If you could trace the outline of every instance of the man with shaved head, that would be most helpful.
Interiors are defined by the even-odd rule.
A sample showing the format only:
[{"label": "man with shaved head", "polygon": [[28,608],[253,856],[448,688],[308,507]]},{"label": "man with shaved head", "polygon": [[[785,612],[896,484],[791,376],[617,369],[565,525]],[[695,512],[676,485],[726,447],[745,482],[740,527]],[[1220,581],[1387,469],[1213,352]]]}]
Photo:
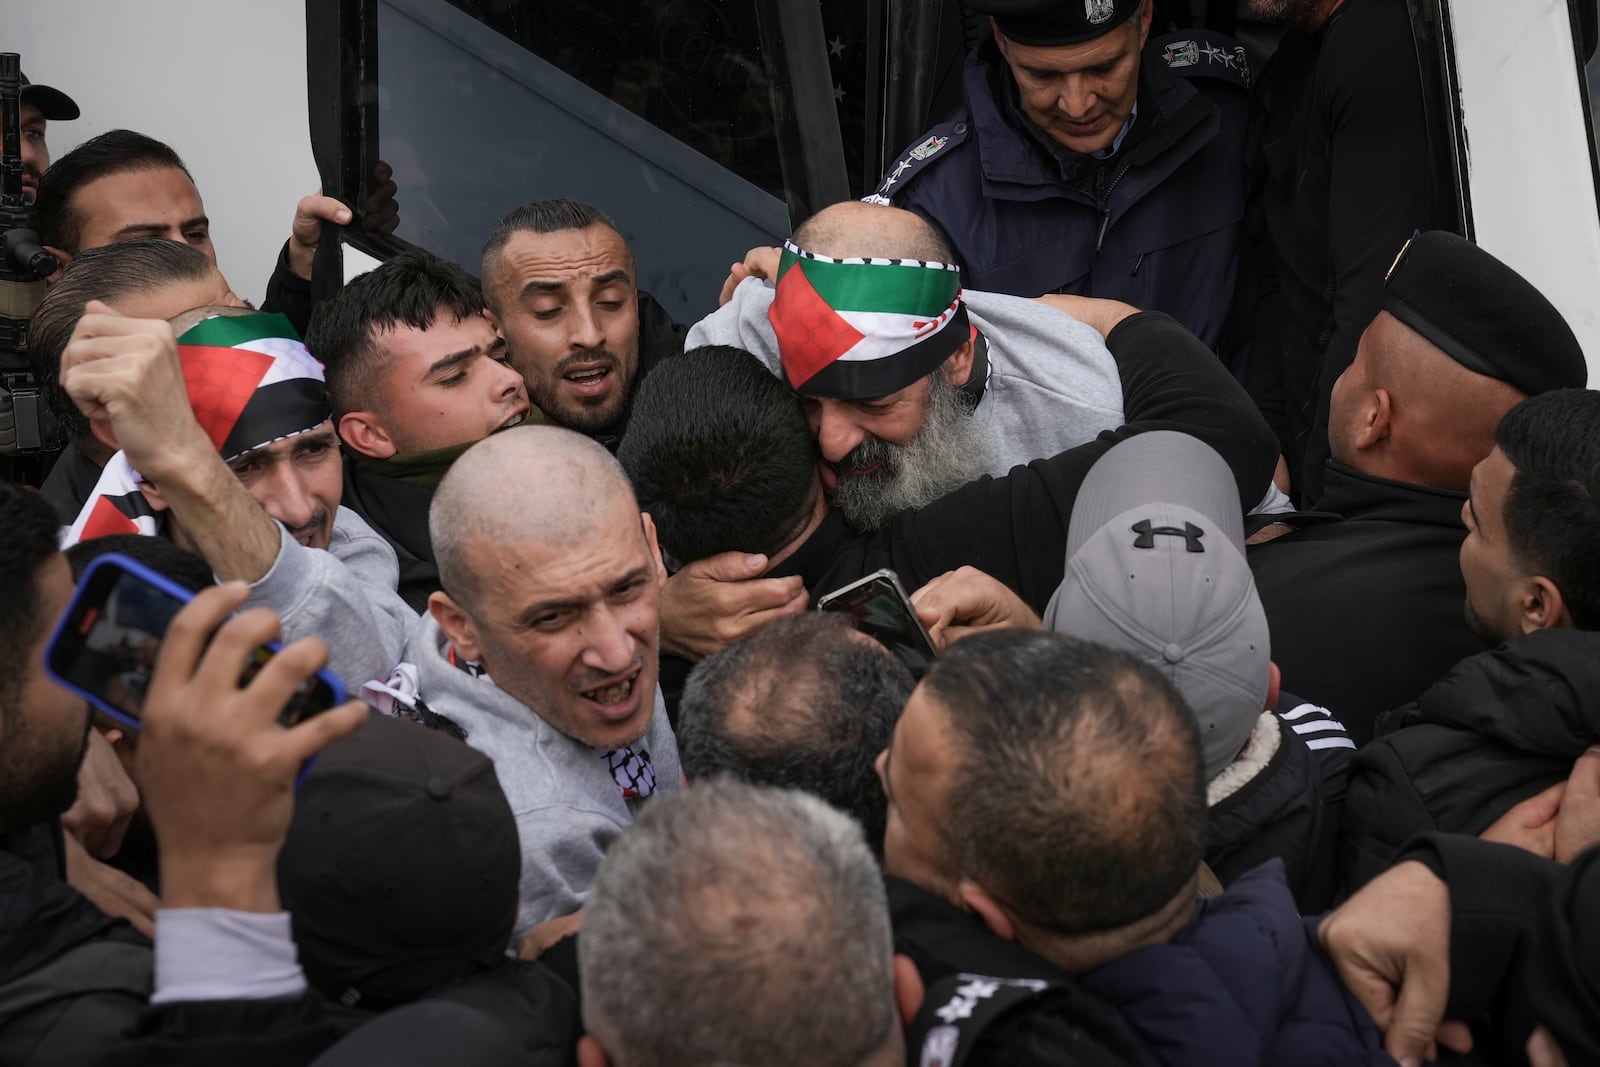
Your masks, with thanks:
[{"label": "man with shaved head", "polygon": [[961,289],[961,274],[944,239],[926,220],[908,210],[850,201],[825,208],[799,228],[783,249],[751,254],[753,277],[738,284],[726,306],[692,328],[686,346],[729,345],[755,353],[801,395],[824,461],[824,483],[844,517],[858,528],[875,529],[905,509],[921,507],[985,473],[1001,476],[1014,465],[1063,452],[1123,423],[1123,396],[1116,363],[1103,335],[1133,308],[1113,302],[1059,296],[1033,300]]},{"label": "man with shaved head", "polygon": [[1460,521],[1474,467],[1494,450],[1496,427],[1505,413],[1528,395],[1585,384],[1587,372],[1582,349],[1561,314],[1526,280],[1482,249],[1451,233],[1428,232],[1409,241],[1386,280],[1382,308],[1362,334],[1354,360],[1332,387],[1324,493],[1317,507],[1343,517],[1344,522],[1311,524],[1249,550],[1257,587],[1268,614],[1275,660],[1293,691],[1336,712],[1359,744],[1370,738],[1375,715],[1413,700],[1460,660],[1484,648],[1461,617],[1465,591],[1457,556],[1467,531]]},{"label": "man with shaved head", "polygon": [[424,720],[444,718],[465,733],[466,742],[491,757],[517,820],[523,858],[516,937],[535,925],[579,909],[607,847],[632,821],[641,803],[657,791],[677,789],[682,773],[658,684],[658,600],[665,574],[651,519],[640,511],[624,472],[604,447],[578,433],[550,427],[517,427],[479,441],[456,460],[437,488],[430,511],[430,535],[442,585],[408,642],[405,660],[381,692]]}]

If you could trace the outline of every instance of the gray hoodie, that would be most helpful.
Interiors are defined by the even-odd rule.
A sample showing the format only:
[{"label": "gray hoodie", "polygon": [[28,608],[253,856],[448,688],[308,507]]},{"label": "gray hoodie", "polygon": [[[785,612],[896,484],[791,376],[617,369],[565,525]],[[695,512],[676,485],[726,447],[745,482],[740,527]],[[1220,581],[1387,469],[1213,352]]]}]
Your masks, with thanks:
[{"label": "gray hoodie", "polygon": [[419,617],[397,593],[398,563],[392,547],[353,511],[342,506],[337,511],[328,550],[308,548],[295,541],[280,524],[281,548],[270,570],[253,584],[245,607],[268,606],[280,616],[285,644],[306,636],[320,637],[329,647],[328,671],[339,677],[352,697],[369,679],[384,679],[400,658],[407,636]]},{"label": "gray hoodie", "polygon": [[[641,800],[625,799],[597,749],[560,732],[530,708],[497,687],[487,674],[476,676],[448,662],[448,640],[430,615],[423,615],[412,632],[404,659],[415,667],[417,692],[430,710],[453,721],[467,733],[467,743],[491,758],[516,820],[522,855],[519,911],[514,932],[514,941],[538,924],[581,908],[607,848],[632,822]],[[632,747],[648,753],[654,768],[658,792],[678,790],[682,776],[676,744],[658,686],[653,717],[645,737]]]},{"label": "gray hoodie", "polygon": [[[987,421],[998,444],[988,474],[1004,476],[1013,466],[1064,452],[1124,423],[1122,388],[1117,366],[1100,333],[1064,312],[1034,300],[969,290],[962,294],[971,322],[987,340],[990,369],[987,385],[972,417]],[[753,277],[739,284],[730,302],[691,328],[684,346],[729,345],[754,353],[775,374],[783,374],[775,336],[768,317],[775,289]]]}]

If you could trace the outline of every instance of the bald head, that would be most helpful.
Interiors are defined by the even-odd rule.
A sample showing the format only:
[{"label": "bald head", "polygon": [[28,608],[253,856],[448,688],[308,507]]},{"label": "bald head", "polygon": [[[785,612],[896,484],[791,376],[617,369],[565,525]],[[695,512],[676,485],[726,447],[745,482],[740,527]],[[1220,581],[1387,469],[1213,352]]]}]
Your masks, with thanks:
[{"label": "bald head", "polygon": [[1502,416],[1526,396],[1512,384],[1471,371],[1385,310],[1379,312],[1360,339],[1356,358],[1335,384],[1330,405],[1330,447],[1334,459],[1363,473],[1436,489],[1467,491],[1473,467],[1494,448],[1494,431]]},{"label": "bald head", "polygon": [[437,489],[430,510],[429,530],[442,585],[458,598],[473,598],[472,545],[487,543],[496,545],[569,543],[593,533],[600,524],[618,521],[621,515],[636,525],[640,513],[627,477],[612,455],[592,439],[568,430],[548,426],[516,427],[481,440],[457,459]]},{"label": "bald head", "polygon": [[795,231],[793,241],[807,251],[836,258],[861,257],[904,258],[945,263],[952,262],[953,253],[939,232],[921,216],[903,209],[851,200],[825,207]]}]

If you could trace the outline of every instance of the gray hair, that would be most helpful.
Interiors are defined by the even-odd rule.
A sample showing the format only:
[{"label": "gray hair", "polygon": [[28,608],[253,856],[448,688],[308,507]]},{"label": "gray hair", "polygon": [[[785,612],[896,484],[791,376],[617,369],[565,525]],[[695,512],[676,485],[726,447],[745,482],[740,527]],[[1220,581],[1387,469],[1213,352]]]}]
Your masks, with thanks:
[{"label": "gray hair", "polygon": [[898,1032],[892,984],[892,940],[884,883],[855,822],[807,794],[718,780],[651,801],[641,818],[610,848],[587,901],[579,944],[584,1022],[618,1067],[702,1067],[707,1064],[858,1063],[882,1049]]}]

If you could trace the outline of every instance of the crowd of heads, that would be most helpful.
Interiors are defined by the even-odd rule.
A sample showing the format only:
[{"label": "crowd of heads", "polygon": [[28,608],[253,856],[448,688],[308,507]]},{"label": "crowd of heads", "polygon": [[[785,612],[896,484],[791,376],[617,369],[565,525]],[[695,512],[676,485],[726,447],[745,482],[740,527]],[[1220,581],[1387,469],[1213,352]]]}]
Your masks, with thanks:
[{"label": "crowd of heads", "polygon": [[[371,1014],[434,997],[500,1002],[476,981],[538,988],[583,1065],[944,1062],[976,1004],[1008,983],[1036,998],[1130,962],[1179,971],[1158,948],[1199,945],[1205,922],[1272,897],[1271,941],[1299,961],[1310,942],[1296,910],[1316,896],[1273,866],[1220,882],[1223,800],[1268,779],[1335,824],[1352,743],[1327,708],[1309,729],[1342,735],[1327,759],[1280,710],[1283,682],[1247,545],[1277,535],[1247,506],[1271,490],[1250,426],[1190,426],[1166,408],[1126,413],[1045,455],[1010,453],[989,372],[1009,338],[974,312],[948,239],[921,214],[854,200],[819,210],[739,288],[762,302],[715,342],[687,345],[639,286],[638,263],[616,221],[573,199],[538,199],[509,212],[486,238],[478,275],[417,249],[396,255],[319,303],[300,343],[284,316],[256,312],[219,273],[200,194],[178,154],[141,134],[116,129],[37,167],[36,226],[62,266],[30,322],[30,358],[52,413],[78,457],[101,470],[79,513],[60,515],[33,490],[0,487],[0,831],[53,822],[72,808],[99,717],[43,669],[44,650],[84,568],[115,552],[218,604],[220,578],[239,578],[279,616],[272,638],[322,637],[334,654],[379,649],[345,687],[380,708],[274,786],[294,803],[270,850],[304,977],[322,998]],[[1429,232],[1403,250],[1329,403],[1327,445],[1335,463],[1361,477],[1462,502],[1459,565],[1465,623],[1498,655],[1540,631],[1600,631],[1600,406],[1572,331],[1530,283],[1462,238]],[[1154,6],[1146,0],[1088,0],[1083,18],[996,12],[993,35],[1027,118],[1071,153],[1106,152],[1130,123]],[[1011,555],[1010,582],[952,569],[913,590],[911,626],[938,649],[931,665],[910,662],[846,613],[718,600],[706,587],[791,579],[782,569],[818,544],[855,564],[949,559],[946,537],[971,557]],[[964,984],[943,1010],[925,999],[919,967],[896,950],[902,924],[933,915],[955,944],[1021,949],[1025,964],[997,977],[950,968]],[[137,411],[141,388],[108,381],[119,366],[144,373],[193,472],[169,469]],[[1107,979],[1083,1032],[1135,1030],[1162,1012]],[[581,917],[526,913],[542,862],[582,906]],[[1130,356],[1088,320],[1138,311],[1088,300],[1080,326],[1113,376]],[[1341,1029],[1376,1050],[1373,1027],[1348,990],[1335,995]],[[684,636],[707,615],[742,624],[703,655]],[[916,525],[939,502],[976,512],[971,532]],[[525,939],[579,933],[570,974]],[[176,744],[161,726],[113,745],[138,788],[134,747]],[[1293,991],[1345,988],[1317,953]],[[1197,339],[1197,380],[1243,395]],[[353,484],[364,477],[397,494],[355,516]],[[426,573],[411,608],[394,594],[407,563]],[[1053,546],[1042,566],[1025,552],[1033,534]],[[534,803],[511,780],[544,776]],[[184,710],[158,697],[157,724]]]}]

